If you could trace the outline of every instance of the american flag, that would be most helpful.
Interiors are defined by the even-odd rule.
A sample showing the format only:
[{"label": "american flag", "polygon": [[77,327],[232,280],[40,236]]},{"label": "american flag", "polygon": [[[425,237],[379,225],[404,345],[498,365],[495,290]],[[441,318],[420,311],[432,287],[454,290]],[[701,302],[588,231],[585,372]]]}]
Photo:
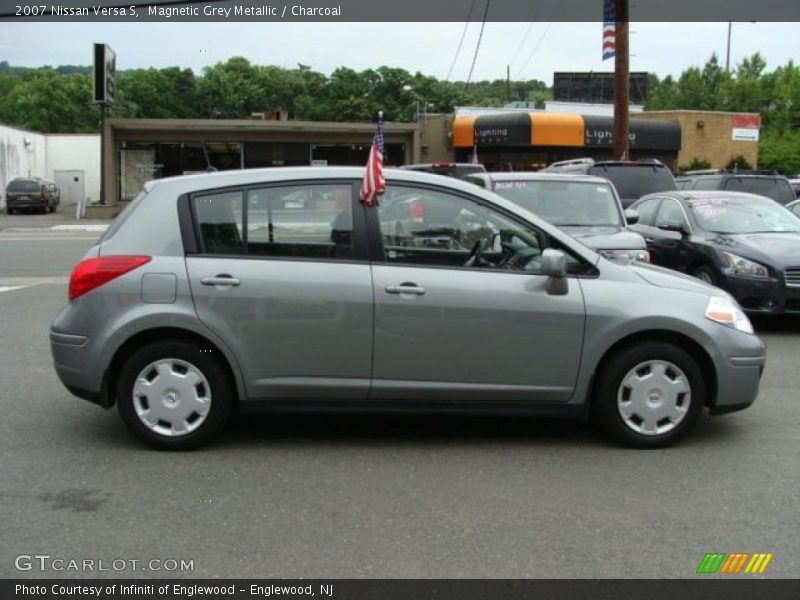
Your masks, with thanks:
[{"label": "american flag", "polygon": [[383,113],[379,112],[377,127],[370,150],[365,173],[361,186],[360,193],[360,198],[363,204],[367,206],[377,205],[378,201],[377,196],[385,191],[386,185],[383,173],[383,159],[384,145],[383,122]]},{"label": "american flag", "polygon": [[602,60],[606,60],[615,56],[615,36],[616,30],[614,0],[604,0],[603,42],[602,47]]}]

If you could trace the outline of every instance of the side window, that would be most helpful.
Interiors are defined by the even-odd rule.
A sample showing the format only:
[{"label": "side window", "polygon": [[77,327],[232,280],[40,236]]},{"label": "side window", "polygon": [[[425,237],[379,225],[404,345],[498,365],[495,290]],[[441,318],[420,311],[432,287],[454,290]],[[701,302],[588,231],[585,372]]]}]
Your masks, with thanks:
[{"label": "side window", "polygon": [[512,220],[492,209],[460,196],[422,188],[391,186],[382,197],[378,209],[385,259],[388,263],[455,268],[483,268],[517,270],[535,273],[540,270],[544,235],[532,227],[527,227]]},{"label": "side window", "polygon": [[201,252],[209,254],[244,254],[243,239],[243,192],[236,191],[195,196],[193,200],[196,219],[199,232],[199,238]]},{"label": "side window", "polygon": [[667,198],[663,202],[660,208],[656,222],[656,225],[668,221],[682,223],[686,224],[686,220],[683,211],[677,201]]},{"label": "side window", "polygon": [[348,259],[353,257],[352,191],[351,184],[314,185],[252,188],[245,190],[195,195],[192,200],[199,237],[200,251],[205,254],[266,256],[323,259]]},{"label": "side window", "polygon": [[653,198],[644,201],[637,205],[635,209],[639,215],[639,224],[644,225],[652,226],[655,216],[656,211],[660,202],[660,198]]},{"label": "side window", "polygon": [[250,255],[326,259],[349,259],[353,257],[352,188],[350,184],[330,184],[260,188],[248,190],[247,197],[248,216],[247,225],[247,250]]}]

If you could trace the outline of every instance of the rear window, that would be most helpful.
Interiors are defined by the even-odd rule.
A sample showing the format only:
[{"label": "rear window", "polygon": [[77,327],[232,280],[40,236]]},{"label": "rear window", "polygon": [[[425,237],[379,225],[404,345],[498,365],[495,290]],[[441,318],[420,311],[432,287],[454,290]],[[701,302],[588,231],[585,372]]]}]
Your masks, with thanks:
[{"label": "rear window", "polygon": [[628,199],[636,199],[651,193],[676,190],[675,180],[669,170],[662,166],[646,165],[595,165],[589,170],[590,174],[607,178],[614,184],[620,197]]},{"label": "rear window", "polygon": [[35,181],[27,180],[12,180],[7,187],[7,193],[34,192],[39,192],[41,188],[41,184]]},{"label": "rear window", "polygon": [[777,179],[769,177],[734,177],[727,179],[724,189],[734,191],[738,191],[761,195],[771,198],[781,204],[786,204],[794,200],[795,196],[788,182],[782,179]]}]

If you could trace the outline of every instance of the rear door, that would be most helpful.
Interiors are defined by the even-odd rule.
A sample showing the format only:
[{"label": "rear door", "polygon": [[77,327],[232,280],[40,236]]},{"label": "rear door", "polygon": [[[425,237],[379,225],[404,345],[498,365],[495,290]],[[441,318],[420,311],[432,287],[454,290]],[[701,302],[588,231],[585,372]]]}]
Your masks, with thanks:
[{"label": "rear door", "polygon": [[188,249],[186,262],[197,313],[202,322],[233,348],[246,380],[248,397],[261,398],[367,398],[371,373],[373,305],[370,265],[366,259],[363,206],[355,203],[354,183],[349,180],[275,184],[202,192],[180,200],[189,203],[198,247]]},{"label": "rear door", "polygon": [[[584,301],[578,280],[570,279],[568,294],[559,297],[546,294],[547,277],[538,273],[541,252],[548,242],[546,234],[471,198],[438,188],[390,183],[377,209],[368,209],[371,245],[374,251],[375,327],[372,399],[463,400],[495,400],[563,403],[571,398],[581,359],[585,316]],[[418,219],[436,218],[432,225],[447,242],[438,239],[436,244],[421,243],[415,236],[400,239],[394,231],[381,231],[382,217],[407,204],[406,198],[422,199],[424,210],[415,209]]]}]

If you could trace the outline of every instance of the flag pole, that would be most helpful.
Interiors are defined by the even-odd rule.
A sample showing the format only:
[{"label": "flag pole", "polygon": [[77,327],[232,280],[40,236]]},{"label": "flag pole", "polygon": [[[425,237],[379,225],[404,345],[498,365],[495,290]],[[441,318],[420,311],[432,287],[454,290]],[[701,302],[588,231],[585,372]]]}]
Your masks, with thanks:
[{"label": "flag pole", "polygon": [[615,65],[614,88],[614,160],[629,159],[629,53],[628,0],[614,0],[615,16]]}]

